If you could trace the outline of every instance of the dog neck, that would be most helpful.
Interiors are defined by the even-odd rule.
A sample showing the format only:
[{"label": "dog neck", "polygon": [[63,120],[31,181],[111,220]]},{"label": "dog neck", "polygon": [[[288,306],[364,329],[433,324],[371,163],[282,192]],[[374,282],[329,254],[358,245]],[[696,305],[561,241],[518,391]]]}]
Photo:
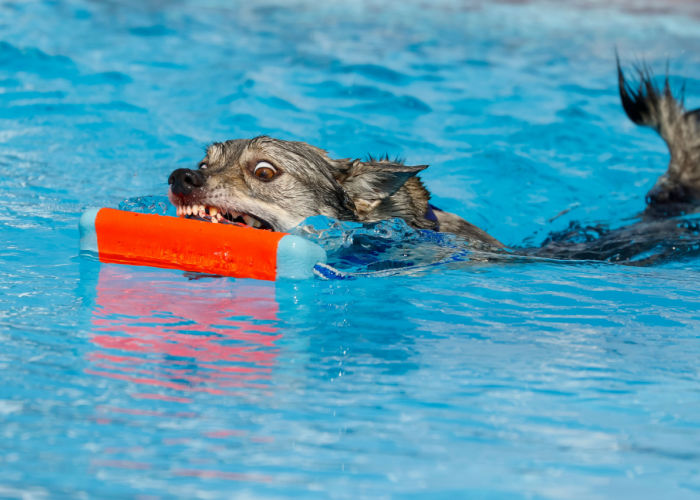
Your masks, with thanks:
[{"label": "dog neck", "polygon": [[427,229],[438,231],[439,227],[438,219],[429,203],[429,193],[418,177],[411,177],[394,193],[388,197],[374,202],[370,210],[366,212],[358,211],[358,220],[365,222],[374,222],[394,218],[402,218],[412,227],[420,229]]}]

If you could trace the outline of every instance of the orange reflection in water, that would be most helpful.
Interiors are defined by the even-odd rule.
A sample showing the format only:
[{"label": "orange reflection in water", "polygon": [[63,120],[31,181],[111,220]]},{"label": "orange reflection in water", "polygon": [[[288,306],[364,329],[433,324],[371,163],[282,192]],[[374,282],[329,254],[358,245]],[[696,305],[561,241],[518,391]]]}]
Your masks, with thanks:
[{"label": "orange reflection in water", "polygon": [[[278,328],[278,305],[275,299],[275,284],[269,282],[208,278],[188,281],[175,272],[101,264],[96,289],[95,305],[91,312],[93,350],[88,355],[89,366],[85,371],[95,377],[127,382],[106,385],[112,393],[105,395],[105,403],[95,408],[94,423],[104,427],[104,446],[96,446],[90,467],[109,476],[110,471],[146,477],[168,477],[201,481],[272,482],[272,476],[245,466],[244,462],[219,460],[219,454],[244,446],[256,449],[269,445],[274,439],[250,428],[236,429],[240,421],[213,417],[206,409],[211,408],[206,396],[267,396],[278,350],[275,344],[281,337]],[[115,431],[147,432],[152,445],[143,447],[138,437],[116,446],[111,437]],[[204,401],[194,401],[195,396],[204,397]],[[124,391],[132,398],[124,401]],[[220,404],[229,404],[225,398]]]},{"label": "orange reflection in water", "polygon": [[132,395],[138,398],[177,402],[188,402],[192,393],[238,394],[242,391],[266,389],[277,352],[275,342],[282,336],[278,332],[274,283],[211,278],[188,281],[170,272],[150,271],[115,265],[101,265],[92,316],[93,332],[92,341],[96,348],[89,356],[91,364],[86,373],[143,385],[143,391]]}]

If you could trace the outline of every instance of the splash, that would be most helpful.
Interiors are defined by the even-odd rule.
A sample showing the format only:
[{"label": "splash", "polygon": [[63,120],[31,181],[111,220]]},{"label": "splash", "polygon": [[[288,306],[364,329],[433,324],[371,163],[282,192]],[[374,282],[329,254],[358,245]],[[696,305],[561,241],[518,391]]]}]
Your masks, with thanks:
[{"label": "splash", "polygon": [[163,196],[148,195],[146,196],[134,197],[123,200],[118,207],[121,210],[129,211],[138,213],[164,215],[175,215],[175,209],[169,201],[167,197]]},{"label": "splash", "polygon": [[402,219],[396,218],[369,224],[336,220],[323,216],[314,216],[306,220],[292,231],[292,233],[314,241],[326,250],[328,257],[328,263],[347,277],[404,275],[419,274],[436,267],[460,263],[484,262],[497,255],[474,250],[469,247],[467,240],[452,234],[412,228]]}]

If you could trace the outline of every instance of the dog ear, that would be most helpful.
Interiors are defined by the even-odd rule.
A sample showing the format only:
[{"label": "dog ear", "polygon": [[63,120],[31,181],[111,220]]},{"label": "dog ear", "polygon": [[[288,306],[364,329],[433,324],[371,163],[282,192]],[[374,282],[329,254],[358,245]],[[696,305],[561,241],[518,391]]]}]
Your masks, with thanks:
[{"label": "dog ear", "polygon": [[382,201],[391,196],[403,186],[406,181],[427,167],[427,165],[410,166],[397,162],[393,162],[385,160],[364,162],[356,160],[347,166],[349,167],[338,180],[353,202],[357,213],[361,218],[374,210]]}]

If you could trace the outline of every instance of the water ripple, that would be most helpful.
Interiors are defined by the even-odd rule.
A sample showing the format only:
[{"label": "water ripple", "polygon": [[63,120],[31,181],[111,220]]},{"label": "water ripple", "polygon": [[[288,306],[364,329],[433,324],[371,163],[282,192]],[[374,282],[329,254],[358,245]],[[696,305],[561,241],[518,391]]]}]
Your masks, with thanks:
[{"label": "water ripple", "polygon": [[699,413],[697,396],[700,313],[698,258],[691,256],[648,267],[533,259],[475,262],[455,238],[414,231],[397,220],[368,227],[309,221],[336,266],[359,273],[356,279],[261,282],[186,274],[178,271],[103,264],[78,257],[77,220],[86,206],[113,206],[166,213],[167,176],[174,168],[196,166],[207,142],[267,134],[311,142],[337,157],[400,156],[412,164],[431,164],[422,176],[437,206],[464,216],[510,244],[540,244],[549,234],[568,230],[572,242],[600,223],[615,231],[644,209],[643,195],[669,163],[666,147],[651,131],[636,127],[625,118],[616,92],[614,47],[626,62],[640,57],[661,73],[669,59],[673,86],[687,77],[687,105],[695,109],[700,98],[698,8],[692,1],[603,2],[598,0],[493,2],[261,2],[124,0],[119,2],[0,2],[0,314],[0,446],[0,496],[112,497],[525,498],[694,498],[700,490],[697,473]]}]

